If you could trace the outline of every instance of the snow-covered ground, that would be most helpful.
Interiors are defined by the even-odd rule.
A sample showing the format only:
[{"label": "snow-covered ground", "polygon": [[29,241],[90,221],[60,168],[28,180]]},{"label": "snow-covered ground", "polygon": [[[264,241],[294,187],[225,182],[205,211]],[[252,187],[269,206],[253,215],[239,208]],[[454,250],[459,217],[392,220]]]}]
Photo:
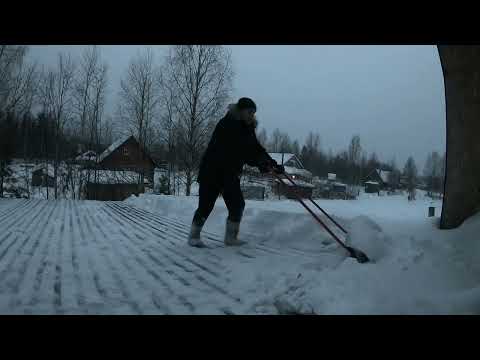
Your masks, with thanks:
[{"label": "snow-covered ground", "polygon": [[[319,200],[320,205],[335,217],[350,233],[349,243],[363,250],[375,262],[367,264],[358,264],[354,259],[338,257],[343,253],[297,202],[287,200],[277,201],[248,201],[240,234],[252,244],[259,244],[306,256],[292,256],[288,259],[265,256],[245,265],[234,257],[228,264],[232,278],[231,286],[245,294],[248,301],[241,309],[234,309],[239,313],[256,313],[297,312],[326,314],[480,314],[480,243],[477,235],[480,230],[480,214],[474,216],[457,229],[446,231],[437,229],[442,202],[426,199],[421,192],[417,201],[410,202],[403,196],[382,196],[364,194],[357,200]],[[199,198],[144,195],[128,199],[125,203],[189,224]],[[227,211],[220,198],[205,227],[206,232],[223,233]],[[427,218],[428,206],[436,206],[436,218]],[[314,257],[322,254],[331,256]]]},{"label": "snow-covered ground", "polygon": [[[249,243],[239,248],[224,248],[221,237],[227,212],[221,198],[208,221],[203,235],[209,249],[190,248],[186,242],[190,222],[199,198],[150,195],[133,197],[124,202],[18,199],[0,199],[0,314],[267,314],[290,313],[325,314],[480,314],[480,271],[478,234],[480,230],[480,214],[472,217],[458,229],[443,231],[436,228],[441,203],[428,201],[421,194],[416,202],[409,202],[402,196],[363,195],[357,200],[323,200],[319,201],[350,233],[349,243],[366,252],[373,262],[361,265],[346,255],[296,202],[287,200],[248,201],[240,234]],[[436,206],[436,218],[427,218],[429,205]]]}]

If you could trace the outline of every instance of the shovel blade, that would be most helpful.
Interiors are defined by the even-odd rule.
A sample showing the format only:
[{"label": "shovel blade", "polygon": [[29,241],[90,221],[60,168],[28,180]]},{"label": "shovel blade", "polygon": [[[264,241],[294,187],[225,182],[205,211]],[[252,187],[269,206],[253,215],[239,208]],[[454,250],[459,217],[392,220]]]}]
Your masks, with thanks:
[{"label": "shovel blade", "polygon": [[347,247],[347,251],[348,250],[351,257],[356,259],[359,263],[365,263],[370,262],[370,260],[366,254],[359,250],[352,247]]}]

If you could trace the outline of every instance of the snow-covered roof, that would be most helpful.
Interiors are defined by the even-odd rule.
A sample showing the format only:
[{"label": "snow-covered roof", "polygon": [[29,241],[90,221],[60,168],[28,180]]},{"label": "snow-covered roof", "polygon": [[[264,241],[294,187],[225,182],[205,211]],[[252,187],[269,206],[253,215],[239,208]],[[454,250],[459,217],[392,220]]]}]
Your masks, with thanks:
[{"label": "snow-covered roof", "polygon": [[332,185],[336,186],[347,187],[347,185],[339,182],[334,182]]},{"label": "snow-covered roof", "polygon": [[75,160],[80,161],[93,161],[96,159],[97,155],[95,151],[91,150],[89,150],[82,154],[77,156],[75,159]]},{"label": "snow-covered roof", "polygon": [[377,172],[384,183],[388,183],[388,179],[390,174],[390,171],[388,171],[377,169]]},{"label": "snow-covered roof", "polygon": [[336,180],[336,174],[332,173],[328,173],[328,180]]},{"label": "snow-covered roof", "polygon": [[283,164],[287,163],[288,161],[292,159],[295,155],[291,153],[268,153],[270,157],[274,160],[279,164],[282,164],[282,154],[283,156]]},{"label": "snow-covered roof", "polygon": [[[90,182],[100,184],[138,184],[140,174],[136,172],[132,171],[124,171],[102,170],[97,170],[96,172],[91,170],[90,173]],[[147,177],[144,178],[144,184],[149,182]],[[86,176],[86,171],[84,171],[84,175]]]},{"label": "snow-covered roof", "polygon": [[127,135],[122,137],[113,143],[101,154],[100,155],[98,159],[98,162],[101,162],[113,152],[127,141],[132,135]]},{"label": "snow-covered roof", "polygon": [[379,185],[379,183],[374,181],[369,181],[365,182],[365,184]]},{"label": "snow-covered roof", "polygon": [[306,177],[311,177],[312,175],[313,174],[309,171],[305,169],[299,169],[294,167],[286,166],[285,165],[285,170],[287,174],[298,175]]},{"label": "snow-covered roof", "polygon": [[[294,180],[295,184],[301,187],[307,187],[314,188],[314,185],[311,184],[301,180],[295,179]],[[287,180],[285,179],[282,180],[283,184],[289,186],[295,186]],[[277,179],[275,179],[276,182],[281,182]]]}]

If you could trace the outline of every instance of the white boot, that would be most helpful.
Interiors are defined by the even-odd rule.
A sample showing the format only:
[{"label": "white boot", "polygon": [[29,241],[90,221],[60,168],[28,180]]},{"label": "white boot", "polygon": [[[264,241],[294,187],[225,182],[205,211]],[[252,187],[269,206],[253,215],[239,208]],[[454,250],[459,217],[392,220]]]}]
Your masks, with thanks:
[{"label": "white boot", "polygon": [[225,235],[224,242],[226,246],[239,246],[247,243],[244,241],[238,240],[237,236],[238,237],[240,222],[233,222],[227,219]]},{"label": "white boot", "polygon": [[202,231],[202,226],[199,226],[193,223],[192,222],[191,229],[188,240],[188,244],[191,246],[196,247],[201,247],[199,248],[206,247],[206,246],[203,242],[200,237],[201,229]]}]

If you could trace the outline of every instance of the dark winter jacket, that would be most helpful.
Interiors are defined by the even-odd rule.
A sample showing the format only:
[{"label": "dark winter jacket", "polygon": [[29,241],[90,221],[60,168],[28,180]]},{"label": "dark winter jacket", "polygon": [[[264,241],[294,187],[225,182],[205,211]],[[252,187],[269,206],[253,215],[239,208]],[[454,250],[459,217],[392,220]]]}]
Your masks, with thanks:
[{"label": "dark winter jacket", "polygon": [[255,126],[248,126],[245,122],[241,121],[237,115],[236,108],[231,106],[229,112],[218,123],[213,133],[210,141],[201,161],[197,182],[212,182],[222,184],[226,182],[239,177],[245,164],[256,167],[263,168],[276,165],[276,163],[268,154],[258,141],[255,132]]}]

